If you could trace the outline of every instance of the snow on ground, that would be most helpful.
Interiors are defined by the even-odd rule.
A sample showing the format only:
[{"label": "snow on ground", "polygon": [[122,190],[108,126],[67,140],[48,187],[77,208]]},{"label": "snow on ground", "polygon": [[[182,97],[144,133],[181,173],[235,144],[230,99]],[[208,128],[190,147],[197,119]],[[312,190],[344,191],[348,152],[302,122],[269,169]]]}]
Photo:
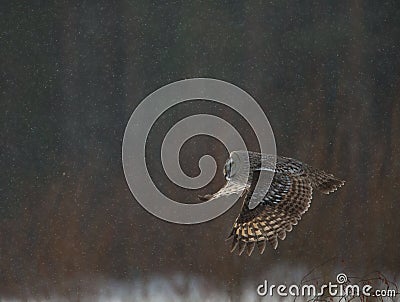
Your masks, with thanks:
[{"label": "snow on ground", "polygon": [[[66,298],[56,295],[51,295],[44,298],[33,298],[23,299],[22,301],[37,302],[41,302],[54,301],[58,302],[71,301],[77,301],[90,302],[94,301],[105,302],[129,302],[133,301],[148,302],[154,302],[207,301],[211,302],[214,301],[222,302],[227,301],[268,301],[272,302],[289,301],[295,301],[300,302],[309,300],[311,297],[296,297],[281,297],[275,292],[273,296],[260,297],[257,293],[257,286],[267,280],[269,285],[273,284],[277,285],[284,284],[288,285],[297,284],[297,285],[304,284],[304,278],[310,271],[302,267],[293,268],[277,266],[269,268],[265,275],[265,279],[254,281],[255,280],[245,282],[236,294],[229,293],[228,289],[209,280],[203,277],[178,273],[172,274],[168,276],[164,275],[157,275],[144,279],[138,279],[130,281],[124,281],[104,279],[92,280],[87,284],[91,284],[85,293],[85,285],[79,294],[71,292],[70,296]],[[0,296],[0,302],[12,302],[21,301],[17,299],[2,299]],[[318,275],[309,275],[306,280],[319,279]],[[332,281],[336,282],[336,275],[332,275]],[[381,301],[394,301],[390,299],[384,299]],[[332,301],[344,301],[339,298]],[[359,298],[351,301],[361,301]],[[312,282],[307,284],[317,284]]]}]

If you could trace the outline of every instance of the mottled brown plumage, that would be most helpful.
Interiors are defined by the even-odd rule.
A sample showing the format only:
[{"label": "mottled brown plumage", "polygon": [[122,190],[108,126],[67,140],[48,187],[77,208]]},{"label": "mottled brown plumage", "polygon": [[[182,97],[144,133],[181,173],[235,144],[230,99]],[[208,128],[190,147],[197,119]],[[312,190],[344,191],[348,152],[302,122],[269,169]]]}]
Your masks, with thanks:
[{"label": "mottled brown plumage", "polygon": [[[313,168],[295,159],[250,152],[246,152],[249,160],[240,162],[248,165],[247,170],[249,174],[247,182],[243,182],[244,177],[241,167],[234,167],[234,158],[238,158],[231,155],[225,166],[225,172],[227,183],[223,188],[213,195],[206,195],[205,199],[209,200],[224,195],[243,192],[244,198],[241,211],[235,222],[228,238],[232,238],[231,252],[237,249],[240,256],[244,251],[251,255],[256,245],[262,255],[268,241],[275,250],[278,245],[278,239],[284,240],[286,236],[299,221],[310,205],[314,189],[326,194],[331,193],[344,184],[344,181],[337,179],[332,175]],[[272,182],[266,194],[260,193],[255,189],[262,170],[274,171]],[[260,199],[258,204],[253,208],[248,206],[252,195]],[[238,151],[242,156],[244,151]]]}]

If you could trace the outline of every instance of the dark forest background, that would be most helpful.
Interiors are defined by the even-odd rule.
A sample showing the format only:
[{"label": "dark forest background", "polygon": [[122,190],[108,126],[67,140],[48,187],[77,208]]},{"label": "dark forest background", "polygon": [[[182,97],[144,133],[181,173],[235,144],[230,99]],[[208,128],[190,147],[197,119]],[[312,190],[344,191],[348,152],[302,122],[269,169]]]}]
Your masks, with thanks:
[{"label": "dark forest background", "polygon": [[[70,291],[83,286],[79,280],[101,277],[120,280],[145,279],[156,273],[167,276],[173,272],[202,275],[230,291],[247,280],[263,278],[271,265],[302,265],[312,268],[333,257],[338,257],[326,274],[343,265],[350,271],[362,274],[377,270],[390,274],[397,281],[400,271],[399,211],[400,173],[400,1],[313,1],[297,3],[290,1],[179,1],[161,2],[125,0],[121,1],[71,1],[1,2],[0,10],[0,296],[21,296],[28,293],[38,294],[55,290]],[[126,184],[121,164],[121,145],[126,124],[135,107],[151,92],[173,81],[194,77],[209,77],[231,82],[250,93],[265,110],[274,131],[279,154],[299,159],[346,180],[346,185],[334,194],[323,196],[316,193],[310,210],[276,250],[267,247],[266,254],[240,257],[229,253],[229,244],[224,241],[240,208],[239,204],[220,217],[208,223],[186,226],[167,223],[149,214],[135,201]],[[214,139],[199,138],[202,143],[185,146],[186,152],[199,157],[211,149],[221,167],[227,154]],[[177,117],[194,109],[183,105],[175,109]],[[209,188],[217,189],[223,180],[222,174]],[[149,151],[160,152],[155,142]],[[198,192],[184,192],[185,196],[197,196]],[[187,171],[196,170],[197,161]],[[225,119],[235,119],[228,112]]]}]

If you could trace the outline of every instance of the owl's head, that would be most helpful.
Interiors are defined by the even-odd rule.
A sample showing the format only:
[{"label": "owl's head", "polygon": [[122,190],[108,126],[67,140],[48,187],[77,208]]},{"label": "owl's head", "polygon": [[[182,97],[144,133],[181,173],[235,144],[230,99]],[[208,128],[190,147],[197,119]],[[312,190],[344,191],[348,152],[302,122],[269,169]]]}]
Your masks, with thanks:
[{"label": "owl's head", "polygon": [[230,157],[229,157],[225,163],[224,168],[224,175],[226,180],[230,180],[233,177],[238,173],[240,169],[241,161],[237,154],[233,152],[232,152]]},{"label": "owl's head", "polygon": [[228,180],[233,176],[231,176],[233,161],[231,158],[227,158],[229,159],[225,162],[223,173],[224,172],[225,179]]}]

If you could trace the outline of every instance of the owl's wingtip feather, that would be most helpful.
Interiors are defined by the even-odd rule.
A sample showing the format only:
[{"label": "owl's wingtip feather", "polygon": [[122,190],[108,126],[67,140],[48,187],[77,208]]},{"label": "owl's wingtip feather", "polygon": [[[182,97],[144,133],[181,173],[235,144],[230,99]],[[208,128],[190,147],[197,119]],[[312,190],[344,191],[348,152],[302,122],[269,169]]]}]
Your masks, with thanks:
[{"label": "owl's wingtip feather", "polygon": [[258,241],[258,245],[257,243],[259,250],[260,254],[263,254],[266,248],[266,241],[264,240],[259,242]]},{"label": "owl's wingtip feather", "polygon": [[250,256],[251,256],[251,255],[254,250],[255,246],[255,242],[249,242],[247,245],[247,255]]},{"label": "owl's wingtip feather", "polygon": [[239,243],[239,251],[238,255],[241,256],[243,253],[246,247],[247,243],[243,241],[240,240]]},{"label": "owl's wingtip feather", "polygon": [[236,248],[238,246],[239,242],[238,240],[233,240],[231,247],[231,248],[230,252],[232,253]]},{"label": "owl's wingtip feather", "polygon": [[234,235],[234,229],[232,229],[230,233],[225,240],[226,241],[227,241],[231,240]]}]

